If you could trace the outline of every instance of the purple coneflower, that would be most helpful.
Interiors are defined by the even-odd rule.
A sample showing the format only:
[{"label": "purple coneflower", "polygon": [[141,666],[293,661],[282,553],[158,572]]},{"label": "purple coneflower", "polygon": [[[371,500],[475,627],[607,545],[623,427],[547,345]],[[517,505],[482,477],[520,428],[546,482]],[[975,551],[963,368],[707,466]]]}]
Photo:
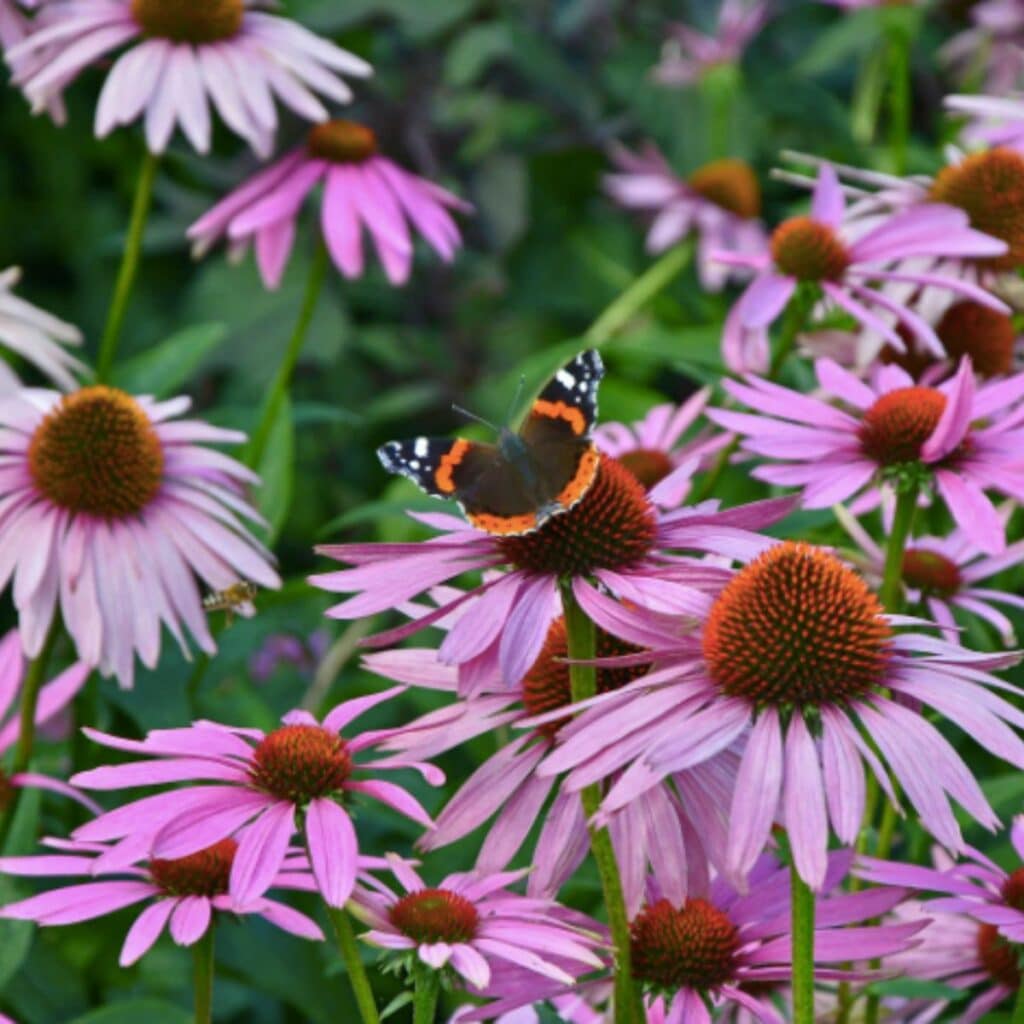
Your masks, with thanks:
[{"label": "purple coneflower", "polygon": [[998,95],[1005,95],[1020,85],[1024,76],[1024,5],[1018,0],[984,0],[972,4],[969,13],[973,26],[960,32],[943,47],[940,55],[966,77],[979,71],[984,75],[982,91]]},{"label": "purple coneflower", "polygon": [[861,494],[855,512],[875,506],[886,482],[906,474],[927,474],[967,537],[985,553],[998,554],[1005,548],[1005,528],[985,489],[1019,500],[1024,494],[1024,468],[1015,458],[1023,442],[1024,374],[977,385],[968,359],[963,360],[956,376],[935,387],[919,385],[900,366],[883,366],[869,383],[860,380],[828,358],[816,362],[817,380],[826,395],[840,400],[849,411],[758,378],[748,377],[745,383],[725,381],[726,392],[758,412],[754,415],[717,409],[706,414],[717,423],[741,436],[743,449],[775,461],[752,470],[753,476],[777,485],[802,487],[801,502],[806,508],[824,508]]},{"label": "purple coneflower", "polygon": [[737,159],[725,159],[706,164],[684,179],[677,175],[657,148],[649,142],[638,154],[619,146],[612,148],[611,157],[618,170],[604,176],[604,188],[617,203],[627,209],[640,211],[652,217],[646,248],[653,254],[660,253],[694,233],[697,237],[697,264],[702,286],[711,291],[720,291],[730,278],[750,276],[748,271],[729,268],[712,257],[719,249],[754,254],[764,250],[766,235],[761,220],[761,191],[756,175],[746,163]]},{"label": "purple coneflower", "polygon": [[1024,150],[1024,95],[1016,93],[1011,95],[951,95],[946,97],[944,103],[946,108],[955,114],[966,115],[970,122],[963,135],[967,141],[994,147],[1005,147],[1019,152]]},{"label": "purple coneflower", "polygon": [[[366,77],[372,71],[366,62],[290,20],[258,9],[250,0],[48,0],[44,22],[6,55],[35,112],[54,99],[84,70],[127,44],[131,44],[110,69],[97,105],[94,131],[100,137],[145,115],[147,147],[156,154],[165,151],[177,123],[198,152],[209,151],[212,129],[210,103],[228,127],[264,156],[269,155],[277,123],[276,101],[310,121],[327,121],[329,113],[316,94],[336,103],[348,103],[352,92],[340,76]],[[30,60],[41,51],[48,57],[44,63]]]},{"label": "purple coneflower", "polygon": [[188,397],[157,401],[104,386],[91,386],[64,396],[52,391],[25,389],[0,400],[3,466],[0,476],[0,521],[4,539],[0,555],[0,585],[13,581],[13,595],[26,655],[38,655],[58,604],[81,660],[116,676],[123,687],[133,685],[135,653],[148,668],[158,663],[163,624],[185,649],[184,625],[204,651],[215,651],[195,576],[217,591],[242,578],[268,588],[281,585],[268,552],[247,531],[242,518],[260,522],[243,491],[259,479],[236,461],[206,445],[244,440],[244,435],[195,420],[174,419],[190,407]]},{"label": "purple coneflower", "polygon": [[279,285],[292,248],[299,213],[308,194],[322,181],[321,234],[336,268],[349,279],[364,274],[363,229],[370,234],[389,280],[395,285],[407,282],[411,271],[414,233],[421,235],[445,262],[451,262],[462,241],[449,209],[468,213],[472,207],[441,187],[411,173],[378,152],[376,136],[367,126],[347,120],[335,120],[312,127],[305,143],[231,193],[188,229],[197,256],[225,236],[235,255],[244,252],[252,241],[263,282],[271,290]]},{"label": "purple coneflower", "polygon": [[[1009,726],[1024,728],[1024,715],[992,690],[1007,687],[985,671],[1016,662],[1016,655],[982,655],[919,633],[895,633],[893,627],[921,621],[886,615],[863,579],[829,552],[803,543],[781,542],[740,570],[720,592],[694,634],[654,642],[649,616],[620,609],[613,617],[592,589],[577,587],[580,603],[598,625],[628,640],[637,632],[644,634],[658,668],[618,691],[594,698],[559,735],[559,748],[538,767],[540,775],[569,771],[566,787],[622,772],[603,802],[603,814],[612,815],[682,766],[691,767],[746,737],[730,813],[726,868],[739,882],[762,853],[776,817],[786,825],[797,869],[811,888],[820,888],[825,875],[830,825],[842,843],[853,844],[862,825],[865,797],[865,762],[894,801],[890,770],[930,833],[950,850],[964,847],[950,803],[951,797],[988,829],[998,821],[963,759],[917,707],[924,704],[966,731],[976,742],[1013,765],[1024,765],[1024,744]],[[637,716],[633,709],[657,706],[658,715]]]},{"label": "purple coneflower", "polygon": [[128,856],[144,841],[155,856],[173,859],[187,856],[244,830],[230,873],[230,896],[241,905],[257,898],[273,883],[297,828],[304,834],[319,891],[330,906],[343,907],[355,884],[359,843],[346,803],[355,794],[365,794],[428,828],[432,821],[417,801],[401,787],[376,777],[378,769],[409,766],[419,768],[430,782],[438,784],[444,776],[432,766],[395,761],[383,766],[374,761],[357,763],[354,756],[379,744],[382,734],[371,732],[345,739],[339,733],[349,722],[404,689],[399,686],[375,695],[346,701],[331,710],[320,725],[310,713],[296,709],[284,717],[282,726],[268,733],[200,721],[189,728],[153,731],[142,741],[128,740],[87,729],[90,739],[114,749],[150,756],[151,760],[97,768],[74,777],[74,784],[93,790],[112,790],[179,782],[199,784],[139,799],[100,816],[79,828],[73,837],[86,841],[121,840]]},{"label": "purple coneflower", "polygon": [[791,217],[775,229],[769,247],[757,255],[721,252],[715,257],[729,265],[753,269],[757,275],[727,316],[723,334],[723,358],[733,372],[763,372],[768,366],[768,328],[781,315],[799,288],[814,287],[826,300],[902,351],[905,341],[886,318],[892,318],[938,353],[943,351],[932,327],[914,312],[887,296],[880,286],[895,282],[943,290],[1007,312],[1006,305],[977,285],[937,271],[919,272],[893,266],[911,259],[1006,258],[1007,243],[972,227],[969,214],[934,195],[932,202],[894,213],[856,236],[844,222],[845,198],[833,166],[823,162],[819,170],[810,216]]}]

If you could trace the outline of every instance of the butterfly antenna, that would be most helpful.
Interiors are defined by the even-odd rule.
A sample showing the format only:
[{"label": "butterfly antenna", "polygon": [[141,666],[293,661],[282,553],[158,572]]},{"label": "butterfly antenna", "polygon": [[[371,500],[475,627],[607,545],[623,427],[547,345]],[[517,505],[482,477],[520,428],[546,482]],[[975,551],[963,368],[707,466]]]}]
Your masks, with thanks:
[{"label": "butterfly antenna", "polygon": [[513,398],[509,406],[505,419],[506,424],[511,423],[514,414],[518,408],[521,399],[526,386],[526,375],[521,375]]},{"label": "butterfly antenna", "polygon": [[500,433],[500,429],[490,421],[474,413],[453,402],[452,409],[456,412],[468,419],[488,427],[496,433]]}]

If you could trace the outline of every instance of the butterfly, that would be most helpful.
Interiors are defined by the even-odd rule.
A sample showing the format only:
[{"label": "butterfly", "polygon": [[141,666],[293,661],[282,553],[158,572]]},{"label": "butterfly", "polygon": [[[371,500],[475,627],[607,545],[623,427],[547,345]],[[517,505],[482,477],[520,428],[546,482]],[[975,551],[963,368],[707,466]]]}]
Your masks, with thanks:
[{"label": "butterfly", "polygon": [[596,478],[600,458],[591,434],[597,415],[597,392],[605,369],[597,350],[586,350],[556,372],[533,403],[518,430],[501,427],[496,445],[459,438],[417,438],[386,443],[377,453],[386,471],[410,478],[429,495],[457,501],[472,525],[496,536],[523,535],[537,530],[548,520],[571,509],[584,497]]}]

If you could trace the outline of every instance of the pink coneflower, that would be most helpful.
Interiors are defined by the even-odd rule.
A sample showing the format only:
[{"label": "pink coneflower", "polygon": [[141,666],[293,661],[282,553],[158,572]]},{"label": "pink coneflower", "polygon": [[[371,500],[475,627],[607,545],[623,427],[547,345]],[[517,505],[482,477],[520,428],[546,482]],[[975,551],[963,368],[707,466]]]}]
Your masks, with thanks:
[{"label": "pink coneflower", "polygon": [[769,5],[765,0],[721,0],[715,33],[708,35],[682,23],[672,23],[667,28],[668,37],[663,46],[660,62],[652,71],[655,80],[666,85],[688,85],[697,81],[708,71],[720,65],[738,63],[752,40],[756,38],[768,19]]},{"label": "pink coneflower", "polygon": [[259,479],[242,465],[206,444],[244,441],[244,435],[195,420],[174,419],[191,405],[184,397],[159,402],[101,385],[66,394],[26,388],[0,401],[1,450],[5,461],[0,479],[1,522],[4,541],[0,554],[0,586],[11,581],[26,655],[37,656],[59,602],[63,620],[83,661],[117,677],[122,686],[132,686],[135,653],[148,668],[157,665],[164,624],[185,650],[184,625],[204,651],[215,651],[195,576],[213,590],[224,589],[241,578],[269,588],[281,585],[268,552],[246,531],[242,518],[260,522],[243,491]]},{"label": "pink coneflower", "polygon": [[761,191],[756,175],[746,163],[737,159],[723,159],[703,166],[685,179],[676,175],[660,151],[650,142],[637,154],[619,145],[612,149],[611,158],[619,170],[604,177],[604,188],[616,202],[627,209],[639,211],[653,218],[647,238],[647,250],[655,254],[664,251],[692,234],[698,239],[697,264],[702,285],[708,290],[720,291],[731,277],[750,276],[745,270],[733,270],[712,258],[719,249],[752,254],[762,252],[767,238],[761,220]]},{"label": "pink coneflower", "polygon": [[[570,510],[547,520],[539,529],[524,535],[497,537],[477,529],[460,519],[446,514],[418,514],[413,517],[441,532],[425,543],[330,545],[317,551],[353,567],[309,578],[312,584],[327,591],[355,595],[326,612],[332,618],[353,619],[396,608],[434,586],[467,573],[507,567],[506,571],[489,579],[423,617],[371,640],[377,646],[389,645],[445,618],[458,608],[464,609],[442,646],[441,659],[472,675],[498,673],[509,686],[514,686],[538,658],[558,603],[560,581],[595,577],[614,594],[657,610],[683,612],[705,602],[694,581],[702,570],[680,551],[706,552],[741,560],[764,549],[771,541],[754,531],[780,519],[791,507],[777,499],[719,511],[715,501],[666,513],[658,507],[660,490],[676,486],[671,474],[649,494],[628,469],[604,454],[595,481],[582,499]],[[689,477],[692,467],[685,465],[675,472]]]},{"label": "pink coneflower", "polygon": [[[110,850],[104,844],[50,840],[46,844],[60,852],[33,856],[0,858],[0,873],[31,877],[84,877],[102,880],[67,886],[0,907],[0,918],[36,921],[41,926],[69,925],[99,918],[145,901],[149,904],[135,920],[125,938],[119,961],[123,968],[135,963],[151,949],[166,927],[177,945],[192,946],[206,934],[218,912],[234,915],[255,914],[286,931],[307,939],[323,941],[323,933],[313,920],[287,905],[260,895],[242,903],[232,898],[227,887],[240,847],[234,839],[224,839],[191,854],[174,860],[146,856],[138,866],[104,867],[102,856]],[[304,855],[293,853],[284,860],[268,884],[291,889],[308,889],[302,877],[308,873]]]},{"label": "pink coneflower", "polygon": [[[828,552],[803,543],[781,542],[740,570],[720,592],[696,633],[654,642],[649,616],[620,610],[613,617],[592,589],[577,587],[580,602],[598,625],[628,640],[638,630],[646,635],[658,668],[617,692],[593,698],[559,737],[559,748],[537,768],[541,775],[565,771],[607,777],[623,771],[602,803],[605,816],[613,814],[683,765],[691,767],[747,735],[732,802],[726,868],[739,881],[762,853],[777,816],[786,825],[797,869],[811,888],[820,888],[825,873],[829,826],[845,845],[856,840],[864,815],[865,761],[889,795],[893,792],[885,762],[930,833],[951,850],[964,846],[949,800],[954,799],[985,827],[993,828],[998,821],[964,761],[928,719],[902,697],[928,706],[969,733],[974,740],[1013,765],[1024,765],[1024,744],[1008,726],[1024,727],[1024,715],[992,691],[1007,686],[985,670],[1014,663],[1016,655],[985,656],[922,634],[892,632],[908,620],[886,615],[862,578]],[[658,703],[660,715],[634,724],[632,709],[639,700]]]},{"label": "pink coneflower", "polygon": [[733,372],[763,372],[768,366],[768,328],[782,313],[799,288],[813,288],[829,302],[903,351],[905,341],[886,319],[891,317],[939,354],[942,348],[931,326],[918,315],[885,294],[879,286],[894,282],[928,286],[980,302],[1005,312],[1008,307],[977,285],[935,271],[919,272],[892,266],[911,259],[1004,258],[1008,244],[971,227],[969,214],[934,196],[932,202],[895,213],[855,238],[844,221],[845,199],[834,168],[825,162],[820,166],[810,215],[790,218],[776,228],[769,247],[757,255],[721,252],[716,257],[728,265],[751,268],[757,275],[728,315],[723,332],[723,358]]},{"label": "pink coneflower", "polygon": [[[86,367],[67,351],[67,346],[80,346],[83,337],[77,328],[17,297],[13,292],[21,277],[20,267],[10,267],[0,273],[0,343],[13,353],[29,362],[61,389],[74,390],[78,385],[75,374],[85,373]],[[21,386],[18,377],[6,362],[0,360],[0,396],[9,394]]]},{"label": "pink coneflower", "polygon": [[404,689],[399,687],[339,704],[319,723],[308,712],[295,710],[284,717],[282,726],[268,733],[200,721],[189,728],[153,731],[142,741],[128,740],[86,729],[87,736],[114,749],[150,756],[152,760],[98,768],[75,776],[74,783],[87,789],[110,790],[185,781],[200,784],[136,800],[102,815],[78,829],[74,838],[86,841],[122,840],[127,851],[135,850],[141,828],[152,838],[152,854],[162,858],[182,858],[234,835],[246,825],[231,871],[230,895],[240,905],[257,898],[272,884],[297,828],[302,827],[319,891],[331,906],[342,907],[350,895],[356,878],[358,839],[345,803],[355,794],[366,794],[428,828],[432,821],[417,801],[401,787],[375,777],[382,767],[417,767],[436,785],[444,776],[432,766],[400,762],[382,766],[373,760],[357,764],[354,756],[379,744],[382,734],[370,732],[346,739],[339,732],[351,721]]},{"label": "pink coneflower", "polygon": [[1017,151],[1024,151],[1024,96],[1017,93],[1012,95],[950,95],[945,98],[944,105],[951,112],[968,116],[970,123],[964,133],[966,141],[994,147],[1007,147]]},{"label": "pink coneflower", "polygon": [[[44,23],[7,54],[16,78],[36,112],[56,97],[84,70],[127,44],[133,44],[113,62],[97,105],[95,129],[98,138],[145,115],[147,147],[154,153],[164,152],[177,123],[198,152],[209,151],[212,129],[210,103],[230,129],[247,141],[258,154],[268,156],[277,124],[276,100],[309,121],[327,121],[329,114],[316,94],[336,103],[348,103],[352,92],[339,75],[366,77],[372,71],[366,62],[290,20],[256,9],[250,0],[48,0]],[[49,57],[45,63],[23,63],[42,51]]]},{"label": "pink coneflower", "polygon": [[458,229],[448,210],[471,211],[472,207],[438,185],[410,173],[378,152],[376,136],[368,127],[345,119],[314,126],[305,143],[228,195],[187,230],[196,255],[201,255],[220,239],[226,237],[235,255],[244,252],[254,242],[258,267],[266,288],[278,288],[293,244],[298,216],[308,194],[322,181],[321,234],[337,269],[348,278],[359,278],[364,272],[363,230],[369,232],[390,282],[404,285],[411,273],[414,234],[419,233],[446,263],[451,261],[462,242]]},{"label": "pink coneflower", "polygon": [[392,856],[390,869],[405,894],[399,896],[381,883],[357,889],[352,911],[372,928],[361,937],[370,944],[390,950],[415,952],[419,962],[439,971],[448,966],[476,991],[486,988],[491,981],[492,964],[507,962],[546,978],[572,985],[577,977],[605,965],[596,951],[603,946],[596,923],[592,932],[567,924],[551,901],[520,896],[507,888],[528,874],[526,870],[491,874],[476,872],[450,875],[435,887],[429,887],[409,864]]},{"label": "pink coneflower", "polygon": [[1024,467],[1015,459],[1024,437],[1020,424],[1024,374],[978,385],[966,358],[954,377],[934,387],[919,385],[898,365],[883,366],[870,382],[863,382],[828,359],[816,362],[817,379],[826,396],[838,398],[850,411],[751,376],[744,384],[728,381],[723,385],[732,396],[757,411],[758,415],[712,409],[707,414],[712,420],[742,436],[743,449],[775,461],[755,468],[751,474],[776,485],[802,487],[801,502],[805,508],[824,508],[860,495],[855,512],[874,506],[887,481],[907,472],[926,473],[967,537],[984,552],[998,555],[1005,546],[1004,524],[984,490],[989,489],[1018,500],[1024,493]]},{"label": "pink coneflower", "polygon": [[980,72],[984,75],[982,91],[998,95],[1005,95],[1020,84],[1024,76],[1024,5],[1018,0],[983,0],[972,5],[969,14],[973,25],[957,35],[944,46],[941,52],[942,58],[965,76]]},{"label": "pink coneflower", "polygon": [[[24,41],[33,29],[33,24],[37,27],[44,22],[37,16],[35,23],[21,9],[31,9],[39,5],[29,0],[20,0],[0,0],[0,49],[6,57],[8,51]],[[13,71],[33,72],[45,65],[48,55],[43,51],[28,56],[12,66]],[[56,95],[46,105],[48,112],[56,123],[63,124],[66,119],[66,112],[62,98]]]}]

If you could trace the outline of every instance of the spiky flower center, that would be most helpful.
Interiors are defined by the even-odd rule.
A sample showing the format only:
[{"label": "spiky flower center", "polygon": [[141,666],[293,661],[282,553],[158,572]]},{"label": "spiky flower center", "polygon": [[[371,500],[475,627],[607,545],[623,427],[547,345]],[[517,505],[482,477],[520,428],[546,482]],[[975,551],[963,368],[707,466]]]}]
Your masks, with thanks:
[{"label": "spiky flower center", "polygon": [[1012,371],[1016,332],[1010,316],[972,301],[963,301],[950,306],[935,328],[945,350],[952,360],[958,363],[963,356],[970,356],[974,371],[985,377],[1007,374]]},{"label": "spiky flower center", "polygon": [[961,588],[962,580],[959,568],[955,563],[940,553],[926,549],[910,547],[904,553],[902,567],[902,578],[909,587],[920,590],[925,594],[946,597],[953,595]]},{"label": "spiky flower center", "polygon": [[584,575],[599,569],[619,569],[634,565],[646,556],[653,547],[656,533],[655,514],[644,489],[635,476],[614,459],[602,453],[596,478],[582,499],[568,511],[550,518],[537,530],[528,534],[503,538],[498,545],[508,562],[523,570],[561,576]]},{"label": "spiky flower center", "polygon": [[352,759],[343,740],[337,735],[315,725],[286,725],[266,735],[253,751],[253,762],[250,773],[254,785],[279,798],[299,804],[340,790],[351,774]]},{"label": "spiky flower center", "polygon": [[[525,709],[531,716],[540,715],[572,704],[569,668],[567,663],[568,647],[564,618],[560,617],[551,624],[539,656],[522,681],[522,698]],[[647,665],[622,667],[598,667],[596,674],[597,693],[605,693],[617,690],[645,673]],[[596,657],[605,658],[637,653],[641,649],[598,629],[596,644]],[[552,738],[564,723],[563,719],[540,726],[540,732]]]},{"label": "spiky flower center", "polygon": [[631,472],[648,491],[671,473],[674,468],[673,462],[666,452],[657,449],[639,448],[622,454],[617,457],[618,462]]},{"label": "spiky flower center", "polygon": [[143,511],[160,489],[165,461],[161,442],[149,418],[135,399],[119,390],[103,386],[87,387],[61,399],[37,427],[28,449],[28,467],[36,486],[50,501],[64,509],[110,519],[124,518]]},{"label": "spiky flower center", "polygon": [[146,36],[166,39],[181,43],[208,44],[232,38],[237,35],[242,26],[245,10],[244,0],[132,0],[131,6],[132,14]]},{"label": "spiky flower center", "polygon": [[1017,990],[1021,982],[1018,948],[1001,935],[994,924],[981,924],[977,934],[977,952],[982,965],[995,981],[1013,990]]},{"label": "spiky flower center", "polygon": [[1024,264],[1024,156],[1011,149],[1001,147],[968,156],[959,163],[948,166],[937,175],[930,191],[931,200],[959,207],[966,212],[973,228],[1006,242],[1010,249],[1005,255],[978,261],[983,266],[997,270],[1011,270]]},{"label": "spiky flower center", "polygon": [[894,390],[882,396],[864,413],[858,433],[862,449],[866,456],[883,466],[919,461],[922,447],[935,430],[946,406],[946,397],[934,388],[913,386]]},{"label": "spiky flower center", "polygon": [[678,908],[665,898],[644,907],[631,925],[631,956],[634,975],[642,981],[658,989],[674,992],[682,988],[691,988],[704,993],[730,981],[735,971],[735,955],[740,943],[737,929],[727,915],[705,899],[693,898]]},{"label": "spiky flower center", "polygon": [[156,859],[149,862],[149,873],[153,883],[161,888],[166,895],[175,897],[192,896],[213,897],[227,893],[232,865],[237,851],[237,841],[228,838],[189,856],[170,860]]},{"label": "spiky flower center", "polygon": [[310,131],[307,138],[307,149],[311,155],[338,164],[362,163],[377,153],[377,141],[374,132],[364,125],[347,119],[336,119],[314,126]]},{"label": "spiky flower center", "polygon": [[737,573],[714,603],[704,630],[703,651],[711,679],[728,695],[784,707],[844,703],[867,692],[883,680],[890,649],[891,630],[883,617],[883,608],[861,577],[832,555],[811,545],[786,541],[771,548]]},{"label": "spiky flower center", "polygon": [[695,192],[716,205],[744,219],[752,219],[761,215],[761,191],[757,177],[751,167],[743,160],[728,158],[705,164],[690,176],[688,184]]},{"label": "spiky flower center", "polygon": [[784,221],[774,232],[771,242],[772,257],[776,267],[783,273],[800,281],[817,282],[839,280],[849,265],[850,258],[847,248],[831,227],[809,217],[800,216]]},{"label": "spiky flower center", "polygon": [[389,921],[401,932],[418,943],[468,943],[475,937],[479,924],[479,915],[474,905],[465,896],[446,889],[425,889],[405,895],[389,909]]}]

